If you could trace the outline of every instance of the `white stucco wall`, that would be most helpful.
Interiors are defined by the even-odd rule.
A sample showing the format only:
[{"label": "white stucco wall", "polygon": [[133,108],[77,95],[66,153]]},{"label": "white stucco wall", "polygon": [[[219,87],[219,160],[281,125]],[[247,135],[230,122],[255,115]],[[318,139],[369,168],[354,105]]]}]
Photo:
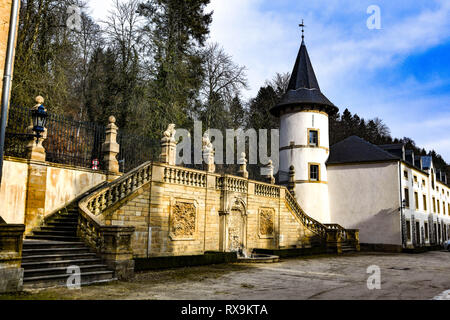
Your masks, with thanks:
[{"label": "white stucco wall", "polygon": [[72,201],[78,196],[102,182],[106,180],[106,175],[103,173],[90,170],[76,169],[70,169],[62,167],[48,167],[47,172],[47,188],[45,202],[45,213],[49,214]]},{"label": "white stucco wall", "polygon": [[[44,216],[51,214],[56,210],[72,201],[77,197],[100,183],[106,180],[106,176],[103,172],[55,164],[47,163],[45,186],[45,208],[43,208]],[[5,222],[9,224],[23,224],[25,220],[29,174],[29,168],[26,160],[12,158],[8,158],[4,162],[2,183],[0,190],[0,215]]]},{"label": "white stucco wall", "polygon": [[[322,223],[330,223],[328,188],[327,182],[328,180],[327,169],[325,164],[329,156],[329,122],[328,115],[322,112],[304,110],[299,112],[285,114],[280,117],[280,149],[288,147],[293,143],[294,147],[280,151],[280,170],[287,172],[292,164],[295,170],[296,189],[295,193],[297,200],[304,211],[310,216]],[[318,164],[320,167],[320,181],[316,182],[309,182],[309,164]],[[319,143],[317,147],[313,147],[309,146],[309,134],[308,130],[317,130]]]},{"label": "white stucco wall", "polygon": [[400,203],[399,170],[397,161],[388,163],[361,164],[349,165],[336,165],[328,166],[330,209],[331,221],[339,224],[346,228],[360,230],[360,243],[401,245],[401,232]]},{"label": "white stucco wall", "polygon": [[25,211],[28,170],[28,166],[26,162],[21,162],[4,160],[3,165],[3,174],[0,192],[0,215],[7,224],[20,224],[24,223]]}]

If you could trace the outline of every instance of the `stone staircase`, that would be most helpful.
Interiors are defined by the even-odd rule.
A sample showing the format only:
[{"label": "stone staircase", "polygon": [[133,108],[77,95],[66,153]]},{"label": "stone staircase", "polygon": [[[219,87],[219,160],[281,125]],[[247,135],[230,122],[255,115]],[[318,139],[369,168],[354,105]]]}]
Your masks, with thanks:
[{"label": "stone staircase", "polygon": [[354,246],[347,242],[343,242],[341,246],[342,252],[342,253],[346,254],[344,253],[350,253],[357,252],[356,248]]},{"label": "stone staircase", "polygon": [[23,243],[22,262],[22,268],[24,268],[24,288],[39,288],[57,286],[66,286],[68,278],[74,273],[68,273],[68,267],[72,266],[76,266],[80,268],[81,276],[81,285],[105,282],[115,280],[113,271],[108,270],[107,266],[102,263],[101,259],[86,246],[77,235],[78,217],[78,212],[77,201],[71,204],[48,219],[43,226],[33,230],[32,235],[27,236]]}]

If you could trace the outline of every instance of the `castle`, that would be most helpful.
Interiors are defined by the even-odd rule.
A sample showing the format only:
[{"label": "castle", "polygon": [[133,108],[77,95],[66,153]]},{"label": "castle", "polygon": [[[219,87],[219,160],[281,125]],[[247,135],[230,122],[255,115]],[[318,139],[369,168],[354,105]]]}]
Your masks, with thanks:
[{"label": "castle", "polygon": [[[126,174],[120,173],[117,158],[119,146],[116,140],[118,129],[114,117],[110,117],[102,149],[106,166],[101,171],[47,162],[41,140],[30,139],[26,158],[5,157],[0,197],[2,207],[0,229],[0,292],[20,290],[23,284],[29,287],[64,285],[68,276],[64,269],[71,264],[80,265],[83,284],[130,278],[135,269],[143,270],[153,259],[186,256],[208,256],[209,261],[221,261],[226,253],[236,253],[249,258],[254,253],[297,255],[312,253],[340,253],[360,250],[360,244],[390,250],[439,245],[449,237],[450,189],[443,174],[435,169],[430,158],[416,157],[401,146],[375,146],[357,137],[352,137],[330,147],[328,116],[339,109],[321,93],[304,41],[302,41],[287,92],[282,101],[270,111],[280,118],[280,169],[290,174],[277,186],[270,170],[266,182],[249,180],[244,156],[238,176],[215,173],[214,149],[208,141],[203,142],[204,170],[196,170],[175,165],[177,143],[174,137],[176,128],[172,125],[162,134],[160,159],[156,162],[146,162]],[[45,102],[40,96],[36,101],[41,105]]]}]

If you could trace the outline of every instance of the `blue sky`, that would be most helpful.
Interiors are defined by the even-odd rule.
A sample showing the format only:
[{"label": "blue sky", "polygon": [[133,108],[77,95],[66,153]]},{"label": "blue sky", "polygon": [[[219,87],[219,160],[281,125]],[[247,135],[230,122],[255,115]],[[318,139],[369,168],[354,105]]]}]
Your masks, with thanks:
[{"label": "blue sky", "polygon": [[[374,0],[367,1],[341,0],[315,0],[311,1],[289,0],[212,0],[208,10],[214,10],[210,41],[219,42],[238,64],[246,66],[251,89],[243,94],[247,97],[254,96],[267,79],[271,79],[276,72],[291,72],[300,43],[299,21],[304,18],[306,26],[306,44],[323,93],[343,111],[346,107],[365,118],[380,117],[390,128],[393,136],[398,137],[408,136],[427,149],[434,149],[450,163],[450,0],[398,0],[394,1]],[[365,24],[369,16],[367,9],[372,4],[381,8],[381,30],[369,30]],[[95,17],[104,17],[110,0],[90,0]]]}]

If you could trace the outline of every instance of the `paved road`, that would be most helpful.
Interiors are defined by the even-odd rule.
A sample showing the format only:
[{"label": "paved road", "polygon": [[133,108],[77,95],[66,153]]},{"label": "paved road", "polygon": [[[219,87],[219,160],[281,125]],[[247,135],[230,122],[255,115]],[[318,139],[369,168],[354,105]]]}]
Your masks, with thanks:
[{"label": "paved road", "polygon": [[[289,300],[306,299],[432,299],[440,295],[445,299],[449,299],[450,279],[450,253],[442,251],[419,254],[356,254],[340,256],[326,256],[285,260],[278,263],[257,265],[220,265],[138,273],[132,281],[84,287],[80,290],[70,290],[63,288],[46,289],[8,298],[35,299],[193,299],[243,299],[254,300],[277,299]],[[379,266],[381,280],[380,289],[368,290],[367,281],[372,274],[367,273],[368,266]]]}]

